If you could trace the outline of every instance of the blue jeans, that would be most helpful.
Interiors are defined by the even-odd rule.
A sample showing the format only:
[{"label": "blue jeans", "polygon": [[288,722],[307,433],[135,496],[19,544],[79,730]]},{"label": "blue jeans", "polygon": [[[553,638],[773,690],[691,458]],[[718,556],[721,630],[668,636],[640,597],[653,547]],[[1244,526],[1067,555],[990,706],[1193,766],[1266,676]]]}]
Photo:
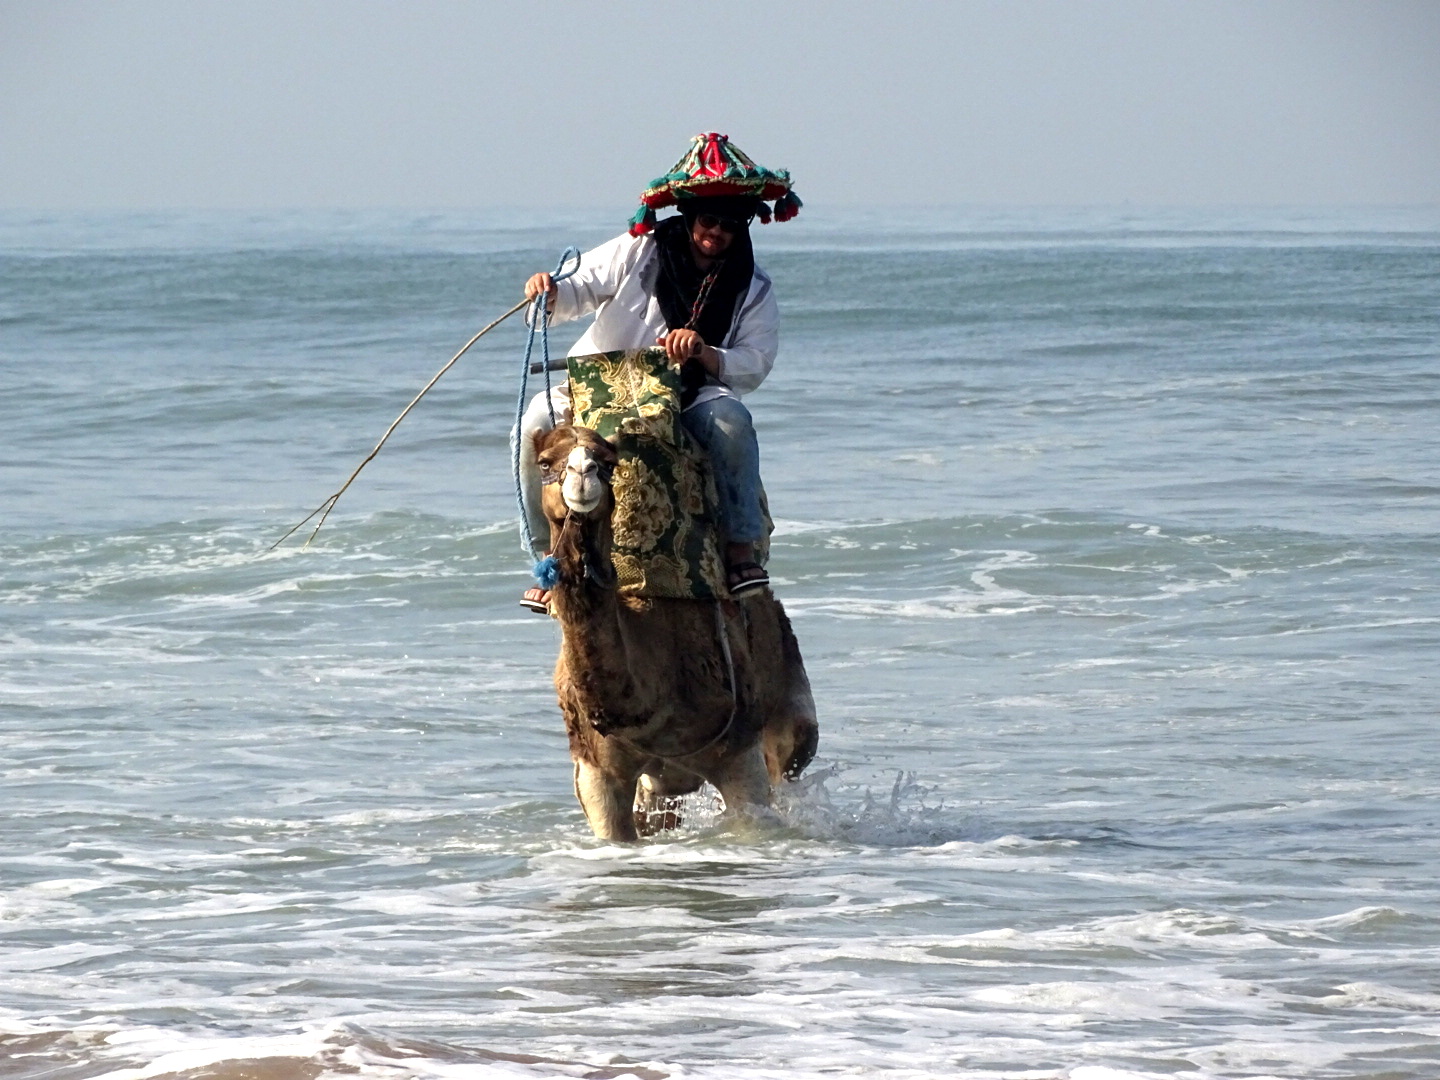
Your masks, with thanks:
[{"label": "blue jeans", "polygon": [[760,506],[759,491],[760,480],[758,443],[750,413],[738,398],[718,397],[693,405],[681,414],[681,424],[707,453],[719,498],[721,541],[732,543],[753,543],[762,539],[764,527]]}]

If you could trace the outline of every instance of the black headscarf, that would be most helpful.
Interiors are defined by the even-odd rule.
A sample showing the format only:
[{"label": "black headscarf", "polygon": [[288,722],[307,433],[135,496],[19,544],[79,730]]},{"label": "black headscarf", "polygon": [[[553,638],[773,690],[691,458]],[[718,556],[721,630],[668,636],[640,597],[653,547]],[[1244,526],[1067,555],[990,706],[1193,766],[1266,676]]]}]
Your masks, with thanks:
[{"label": "black headscarf", "polygon": [[[669,329],[694,328],[707,345],[721,346],[728,334],[739,306],[744,301],[753,278],[755,264],[748,224],[758,205],[758,200],[747,197],[704,197],[683,200],[680,205],[681,214],[660,221],[654,231],[659,256],[659,271],[655,285],[656,299]],[[695,264],[689,235],[695,218],[707,213],[737,221],[742,226],[736,233],[719,266],[719,272],[692,327],[693,308],[707,273]],[[685,390],[682,402],[688,406],[706,379],[703,370],[696,362],[687,362],[682,372]]]}]

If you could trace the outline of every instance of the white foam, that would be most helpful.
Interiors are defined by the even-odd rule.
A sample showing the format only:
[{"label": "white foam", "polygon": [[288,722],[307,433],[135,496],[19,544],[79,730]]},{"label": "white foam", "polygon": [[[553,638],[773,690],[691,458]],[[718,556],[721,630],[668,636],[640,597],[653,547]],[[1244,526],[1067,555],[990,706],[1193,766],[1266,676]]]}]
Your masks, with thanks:
[{"label": "white foam", "polygon": [[42,948],[15,950],[0,954],[0,971],[19,972],[36,972],[58,968],[86,960],[129,952],[129,947],[73,943]]},{"label": "white foam", "polygon": [[[1165,1073],[1147,1072],[1096,1065],[1082,1065],[1063,1073],[1063,1080],[1174,1080],[1177,1074],[1169,1072]],[[1247,1080],[1267,1080],[1267,1077],[1247,1075]],[[1194,1076],[1194,1073],[1185,1073],[1180,1076]]]},{"label": "white foam", "polygon": [[823,531],[864,530],[888,527],[902,522],[898,519],[879,520],[875,521],[830,520],[807,521],[796,519],[776,518],[774,522],[774,537],[785,537]]},{"label": "white foam", "polygon": [[1440,1015],[1440,994],[1420,991],[1412,991],[1373,982],[1354,982],[1338,985],[1332,994],[1319,998],[1319,1003],[1334,1008],[1374,1008],[1407,1012],[1417,1012]]},{"label": "white foam", "polygon": [[105,1039],[107,1046],[130,1057],[149,1058],[147,1064],[136,1067],[123,1067],[93,1076],[91,1080],[140,1080],[210,1068],[229,1063],[273,1059],[297,1059],[297,1063],[313,1059],[321,1053],[332,1028],[293,1034],[262,1036],[215,1038],[151,1028],[116,1031]]},{"label": "white foam", "polygon": [[910,599],[861,598],[840,596],[786,598],[786,611],[795,616],[823,614],[846,618],[942,619],[965,619],[1016,615],[1046,610],[1051,605],[1037,601],[1020,601],[1021,594],[999,590],[977,593],[953,590]]},{"label": "white foam", "polygon": [[112,882],[109,878],[85,877],[87,878],[60,878],[35,882],[23,887],[27,891],[39,895],[67,897],[101,888]]},{"label": "white foam", "polygon": [[1387,905],[1362,906],[1336,915],[1308,921],[1302,925],[1323,933],[1354,930],[1377,929],[1414,920],[1416,916]]}]

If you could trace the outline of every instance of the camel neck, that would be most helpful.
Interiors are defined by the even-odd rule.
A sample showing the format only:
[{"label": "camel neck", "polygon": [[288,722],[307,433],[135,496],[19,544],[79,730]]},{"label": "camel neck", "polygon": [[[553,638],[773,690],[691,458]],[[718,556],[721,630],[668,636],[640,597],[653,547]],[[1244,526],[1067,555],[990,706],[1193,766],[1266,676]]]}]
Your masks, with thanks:
[{"label": "camel neck", "polygon": [[619,604],[615,591],[582,580],[577,584],[559,585],[553,595],[556,613],[563,631],[562,649],[567,655],[569,671],[586,673],[586,678],[577,682],[576,689],[585,700],[591,722],[601,734],[637,722],[635,717],[618,714],[617,707],[636,702],[636,690],[630,668],[626,641],[619,625]]}]

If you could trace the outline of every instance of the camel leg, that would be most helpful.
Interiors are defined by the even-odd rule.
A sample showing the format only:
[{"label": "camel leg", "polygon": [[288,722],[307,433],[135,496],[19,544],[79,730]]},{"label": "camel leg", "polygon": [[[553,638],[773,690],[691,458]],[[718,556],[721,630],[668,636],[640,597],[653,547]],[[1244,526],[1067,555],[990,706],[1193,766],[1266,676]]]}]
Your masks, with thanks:
[{"label": "camel leg", "polygon": [[772,783],[779,783],[783,780],[796,780],[813,759],[818,747],[819,729],[808,679],[797,651],[787,673],[789,684],[786,700],[765,721],[762,731],[762,745],[768,772]]},{"label": "camel leg", "polygon": [[771,819],[775,816],[769,808],[771,801],[771,787],[761,746],[757,743],[744,752],[725,761],[708,778],[720,792],[725,801],[727,812],[743,816]]},{"label": "camel leg", "polygon": [[684,822],[676,798],[696,792],[705,781],[702,776],[671,764],[658,772],[642,774],[636,786],[634,811],[637,829],[641,835],[646,837],[677,828]]},{"label": "camel leg", "polygon": [[673,797],[661,791],[658,782],[649,774],[642,774],[637,784],[633,812],[637,832],[643,837],[651,837],[661,832],[673,830],[680,826],[682,819],[677,807],[672,801]]},{"label": "camel leg", "polygon": [[626,842],[632,842],[638,839],[632,808],[635,792],[635,777],[626,778],[609,775],[596,766],[576,760],[574,768],[574,780],[575,792],[594,834],[601,839]]},{"label": "camel leg", "polygon": [[812,714],[792,712],[766,721],[762,734],[762,746],[768,774],[772,783],[797,779],[814,757],[818,744],[818,723]]},{"label": "camel leg", "polygon": [[762,734],[762,742],[767,766],[772,782],[779,783],[782,779],[795,780],[814,758],[818,746],[819,730],[811,688],[798,645],[789,620],[777,601],[775,605],[785,667],[786,690],[783,704],[766,719]]}]

